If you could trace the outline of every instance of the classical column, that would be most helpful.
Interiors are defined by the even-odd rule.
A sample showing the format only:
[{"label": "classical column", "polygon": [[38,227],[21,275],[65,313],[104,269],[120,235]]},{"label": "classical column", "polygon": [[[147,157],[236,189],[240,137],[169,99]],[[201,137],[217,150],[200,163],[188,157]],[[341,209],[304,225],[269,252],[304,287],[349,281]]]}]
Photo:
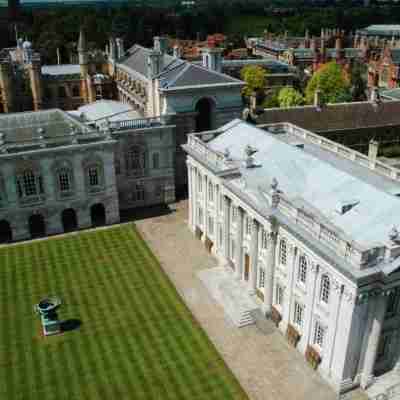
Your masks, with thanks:
[{"label": "classical column", "polygon": [[188,193],[189,197],[188,204],[188,221],[189,229],[193,231],[193,202],[194,202],[192,186],[193,182],[192,174],[193,168],[187,159],[186,164],[187,162],[188,184]]},{"label": "classical column", "polygon": [[250,256],[251,264],[251,282],[250,293],[253,294],[255,293],[257,284],[257,278],[258,256],[258,242],[260,225],[256,219],[253,219],[252,223],[251,240]]},{"label": "classical column", "polygon": [[387,300],[387,296],[380,295],[380,296],[370,299],[369,301],[373,301],[372,307],[368,307],[368,320],[365,334],[367,335],[367,345],[364,360],[360,384],[363,389],[365,389],[374,381],[374,368],[383,322],[385,316]]},{"label": "classical column", "polygon": [[192,190],[192,198],[193,196],[192,205],[192,227],[194,233],[198,224],[197,220],[198,216],[197,211],[198,205],[198,193],[197,189],[198,185],[197,179],[198,179],[197,171],[196,167],[192,166],[192,186],[191,184]]},{"label": "classical column", "polygon": [[235,261],[235,276],[237,280],[242,280],[242,273],[243,267],[242,263],[243,253],[243,229],[244,211],[241,207],[237,207],[237,225],[236,238]]},{"label": "classical column", "polygon": [[285,289],[284,300],[282,320],[282,325],[285,330],[290,321],[291,306],[292,302],[293,288],[295,280],[296,271],[297,259],[298,248],[296,246],[292,246],[291,250],[292,256],[292,263],[291,268],[288,268],[287,274],[288,272],[287,288]]},{"label": "classical column", "polygon": [[203,180],[203,191],[202,189],[203,195],[203,232],[202,241],[205,242],[207,235],[207,222],[208,212],[207,208],[208,192],[208,188],[207,186],[208,180],[206,175],[203,175],[204,179]]},{"label": "classical column", "polygon": [[228,261],[230,260],[230,254],[229,256],[230,248],[230,205],[231,201],[225,194],[224,197],[224,231],[223,229],[224,237],[224,256],[227,262]]},{"label": "classical column", "polygon": [[312,316],[315,302],[317,294],[316,292],[317,284],[319,276],[319,265],[312,262],[309,269],[308,269],[310,277],[309,278],[310,286],[311,290],[307,290],[307,294],[305,308],[305,313],[304,330],[303,332],[304,340],[303,342],[306,347],[310,343],[311,339],[312,331],[312,325],[313,321]]},{"label": "classical column", "polygon": [[275,253],[277,241],[277,234],[274,230],[269,235],[267,254],[266,268],[266,272],[264,288],[264,299],[263,310],[266,316],[269,317],[271,312],[271,309],[273,301],[273,290],[275,267]]}]

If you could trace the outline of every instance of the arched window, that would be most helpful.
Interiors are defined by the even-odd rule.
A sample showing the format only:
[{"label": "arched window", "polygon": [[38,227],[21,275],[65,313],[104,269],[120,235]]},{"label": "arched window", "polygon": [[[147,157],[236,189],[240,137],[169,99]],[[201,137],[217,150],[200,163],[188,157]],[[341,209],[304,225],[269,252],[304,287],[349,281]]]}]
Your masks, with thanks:
[{"label": "arched window", "polygon": [[329,300],[330,290],[330,280],[328,276],[327,275],[323,275],[321,279],[320,298],[321,301],[327,304],[328,304]]},{"label": "arched window", "polygon": [[285,266],[287,262],[287,246],[286,241],[285,239],[281,239],[280,242],[279,252],[279,256],[280,264]]},{"label": "arched window", "polygon": [[60,193],[66,193],[72,191],[73,187],[72,186],[72,170],[66,167],[62,167],[64,168],[60,168],[57,172],[57,178],[58,188]]},{"label": "arched window", "polygon": [[160,153],[156,152],[154,154],[153,152],[152,159],[153,167],[154,169],[158,169],[159,167],[159,154]]},{"label": "arched window", "polygon": [[25,197],[36,196],[44,193],[44,190],[42,176],[38,173],[31,169],[23,170],[17,177],[17,192],[19,197],[21,198]]},{"label": "arched window", "polygon": [[303,255],[302,254],[299,258],[298,280],[298,281],[304,284],[306,283],[307,273],[307,260],[305,256]]},{"label": "arched window", "polygon": [[128,171],[136,176],[140,175],[144,175],[145,163],[145,152],[143,147],[142,146],[134,145],[129,150],[126,155],[127,172]]}]

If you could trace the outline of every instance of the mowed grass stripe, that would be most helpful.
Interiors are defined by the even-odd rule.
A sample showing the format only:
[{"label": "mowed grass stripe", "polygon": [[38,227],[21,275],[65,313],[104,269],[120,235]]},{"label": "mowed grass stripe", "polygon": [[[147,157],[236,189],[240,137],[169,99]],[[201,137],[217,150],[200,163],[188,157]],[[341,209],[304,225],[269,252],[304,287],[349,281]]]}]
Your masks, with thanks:
[{"label": "mowed grass stripe", "polygon": [[[0,317],[0,349],[4,350],[0,362],[1,398],[42,400],[57,399],[157,399],[169,400],[182,399],[245,399],[246,395],[186,306],[147,245],[132,225],[95,231],[0,249],[0,297],[2,313]],[[59,316],[64,319],[80,319],[82,323],[79,329],[66,332],[62,335],[45,338],[41,336],[39,317],[33,314],[33,305],[47,294],[60,295],[63,301]]]}]

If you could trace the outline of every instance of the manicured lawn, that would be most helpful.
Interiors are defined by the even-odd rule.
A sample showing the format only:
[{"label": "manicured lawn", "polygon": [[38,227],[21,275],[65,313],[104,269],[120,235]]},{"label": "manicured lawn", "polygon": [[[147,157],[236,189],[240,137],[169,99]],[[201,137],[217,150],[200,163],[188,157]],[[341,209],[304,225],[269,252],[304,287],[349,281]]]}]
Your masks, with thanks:
[{"label": "manicured lawn", "polygon": [[[186,307],[173,286],[164,274],[157,261],[132,225],[83,233],[0,249],[0,400],[55,399],[105,399],[109,400],[130,399],[247,399],[246,395],[205,334]],[[58,295],[64,300],[58,314],[62,320],[80,320],[80,327],[52,337],[42,337],[39,318],[33,311],[34,304],[48,294]]]}]

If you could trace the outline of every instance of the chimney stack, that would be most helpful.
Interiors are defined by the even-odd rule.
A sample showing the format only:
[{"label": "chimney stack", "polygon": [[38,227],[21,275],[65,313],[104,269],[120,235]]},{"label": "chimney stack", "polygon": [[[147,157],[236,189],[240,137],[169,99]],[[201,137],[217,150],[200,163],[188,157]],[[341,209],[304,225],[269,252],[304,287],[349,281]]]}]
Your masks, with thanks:
[{"label": "chimney stack", "polygon": [[165,37],[157,36],[153,38],[154,42],[154,50],[161,53],[161,54],[165,54],[167,52],[168,44],[168,39]]},{"label": "chimney stack", "polygon": [[374,162],[378,159],[377,158],[379,147],[379,142],[373,139],[369,141],[368,155],[368,159],[369,157],[370,161]]},{"label": "chimney stack", "polygon": [[174,58],[181,58],[182,54],[181,55],[181,50],[180,46],[176,45],[173,48],[173,54]]},{"label": "chimney stack", "polygon": [[116,47],[117,55],[118,59],[122,59],[125,55],[124,46],[124,42],[122,38],[117,38],[116,41]]},{"label": "chimney stack", "polygon": [[163,54],[158,51],[155,50],[151,51],[148,57],[148,77],[151,79],[159,74],[160,74],[163,69]]},{"label": "chimney stack", "polygon": [[204,48],[201,50],[202,54],[202,65],[206,68],[217,72],[221,72],[222,70],[222,53],[223,49],[213,47],[215,48]]}]

